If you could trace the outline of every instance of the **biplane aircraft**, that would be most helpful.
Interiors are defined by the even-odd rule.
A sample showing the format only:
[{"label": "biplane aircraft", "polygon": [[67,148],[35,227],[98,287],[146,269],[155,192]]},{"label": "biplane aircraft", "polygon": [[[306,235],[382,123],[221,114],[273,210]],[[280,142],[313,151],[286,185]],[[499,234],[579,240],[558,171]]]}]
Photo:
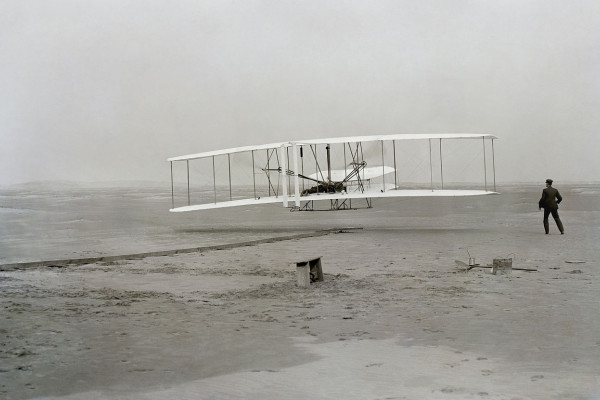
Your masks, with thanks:
[{"label": "biplane aircraft", "polygon": [[[439,134],[403,134],[345,137],[284,142],[232,148],[170,158],[171,172],[172,204],[171,212],[180,212],[239,206],[279,203],[292,210],[305,211],[323,209],[314,204],[325,204],[325,210],[339,210],[372,207],[373,198],[410,197],[474,196],[496,194],[494,144],[495,136],[487,134],[443,133]],[[187,199],[186,204],[176,206],[182,197]],[[175,179],[176,167],[179,174],[184,179]],[[194,186],[191,182],[193,175],[198,182]],[[457,178],[465,178],[468,182],[457,182]],[[488,165],[491,154],[491,178]],[[453,174],[452,180],[447,179],[449,174]]]}]

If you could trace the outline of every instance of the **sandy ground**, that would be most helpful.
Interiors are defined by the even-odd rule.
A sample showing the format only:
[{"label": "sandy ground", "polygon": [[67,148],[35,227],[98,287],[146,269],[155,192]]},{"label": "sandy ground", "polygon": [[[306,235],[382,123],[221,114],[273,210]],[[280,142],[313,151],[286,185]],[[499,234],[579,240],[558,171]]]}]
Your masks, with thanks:
[{"label": "sandy ground", "polygon": [[[438,218],[420,218],[417,224],[379,229],[373,225],[323,236],[187,254],[62,267],[32,268],[0,272],[2,318],[0,328],[0,398],[13,399],[443,399],[600,399],[600,324],[599,211],[585,209],[562,212],[567,234],[561,237],[553,225],[551,235],[543,235],[540,212],[521,211],[509,210],[489,216],[478,212],[445,215]],[[321,255],[325,279],[306,288],[296,287],[295,262]],[[486,269],[465,270],[455,260],[468,262],[468,252],[484,265],[496,258],[513,257],[513,267],[534,268],[537,272],[516,271],[494,275]]]}]

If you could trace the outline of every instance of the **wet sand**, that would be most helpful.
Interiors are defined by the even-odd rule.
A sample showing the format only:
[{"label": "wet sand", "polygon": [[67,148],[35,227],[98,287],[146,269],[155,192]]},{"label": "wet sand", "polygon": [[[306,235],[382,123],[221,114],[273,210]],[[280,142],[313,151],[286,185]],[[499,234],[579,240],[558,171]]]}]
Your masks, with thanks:
[{"label": "wet sand", "polygon": [[[540,213],[524,203],[532,195],[528,192],[492,200],[504,206],[491,213],[473,203],[466,209],[429,216],[401,209],[391,223],[388,208],[360,211],[340,223],[363,227],[321,236],[201,252],[71,266],[35,267],[0,272],[1,304],[0,397],[8,399],[257,399],[592,399],[600,397],[600,268],[600,216],[598,191],[571,191],[562,194],[569,201],[560,209],[567,235],[561,236],[551,224],[551,235],[543,235]],[[321,255],[325,279],[306,288],[296,287],[295,262]],[[468,253],[483,265],[497,258],[513,257],[513,266],[538,270],[492,275],[487,268],[467,271],[454,260],[468,262]]]}]

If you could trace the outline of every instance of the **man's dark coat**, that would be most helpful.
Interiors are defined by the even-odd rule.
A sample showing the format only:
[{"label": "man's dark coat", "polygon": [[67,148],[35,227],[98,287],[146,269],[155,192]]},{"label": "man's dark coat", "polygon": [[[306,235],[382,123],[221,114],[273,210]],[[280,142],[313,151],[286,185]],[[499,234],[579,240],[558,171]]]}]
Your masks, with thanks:
[{"label": "man's dark coat", "polygon": [[542,208],[556,210],[558,209],[558,204],[563,200],[558,190],[550,186],[544,189],[543,190],[542,196],[539,202],[539,207]]}]

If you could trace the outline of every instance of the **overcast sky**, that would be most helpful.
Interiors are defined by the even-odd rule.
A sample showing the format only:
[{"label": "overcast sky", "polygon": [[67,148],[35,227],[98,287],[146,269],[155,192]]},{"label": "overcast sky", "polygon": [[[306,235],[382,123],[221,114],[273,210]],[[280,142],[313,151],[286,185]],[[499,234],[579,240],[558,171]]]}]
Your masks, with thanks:
[{"label": "overcast sky", "polygon": [[295,1],[3,0],[0,4],[0,185],[31,181],[65,180],[84,181],[143,180],[170,181],[168,157],[235,146],[335,136],[404,133],[460,132],[497,134],[496,151],[497,178],[501,182],[542,182],[549,176],[559,182],[600,181],[600,0],[496,0]]}]

